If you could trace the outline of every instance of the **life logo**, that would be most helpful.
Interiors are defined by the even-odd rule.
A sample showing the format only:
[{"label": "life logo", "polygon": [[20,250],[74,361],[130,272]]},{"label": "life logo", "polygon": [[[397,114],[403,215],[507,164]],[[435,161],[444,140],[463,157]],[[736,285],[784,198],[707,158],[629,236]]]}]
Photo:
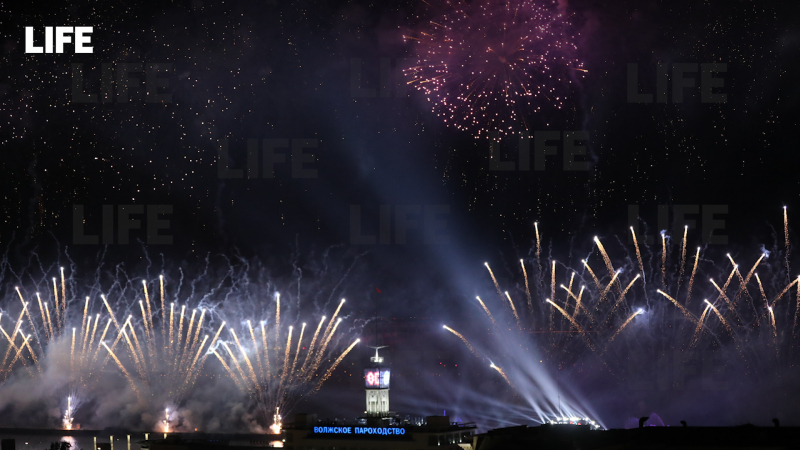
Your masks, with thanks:
[{"label": "life logo", "polygon": [[88,45],[91,43],[91,35],[93,31],[93,27],[89,26],[55,26],[57,27],[48,26],[44,28],[44,45],[36,46],[34,40],[36,33],[33,27],[25,27],[25,53],[64,53],[64,48],[65,44],[73,44],[74,49],[74,53],[93,53],[93,47]]}]

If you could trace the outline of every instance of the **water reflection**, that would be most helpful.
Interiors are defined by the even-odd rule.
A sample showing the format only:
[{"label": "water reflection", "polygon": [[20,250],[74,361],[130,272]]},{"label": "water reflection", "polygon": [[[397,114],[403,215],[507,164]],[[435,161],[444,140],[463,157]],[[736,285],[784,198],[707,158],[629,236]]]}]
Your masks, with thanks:
[{"label": "water reflection", "polygon": [[[15,439],[16,450],[49,450],[52,443],[68,442],[71,445],[70,450],[93,450],[93,436],[70,436],[48,435],[22,435],[4,434],[0,433],[0,439]],[[127,435],[114,436],[114,444],[115,450],[127,450]],[[138,442],[144,439],[144,433],[136,433],[131,435],[131,450],[140,450]],[[97,436],[97,444],[108,444],[110,441],[108,436]]]}]

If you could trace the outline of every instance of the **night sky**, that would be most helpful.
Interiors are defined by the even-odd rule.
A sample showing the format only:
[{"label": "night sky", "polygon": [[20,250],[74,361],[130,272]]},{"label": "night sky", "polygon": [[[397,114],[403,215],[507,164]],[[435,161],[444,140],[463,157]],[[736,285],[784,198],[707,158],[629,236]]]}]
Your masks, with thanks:
[{"label": "night sky", "polygon": [[[800,99],[800,33],[796,25],[800,6],[791,2],[733,1],[559,1],[585,72],[575,73],[560,109],[541,97],[543,111],[529,117],[530,131],[587,131],[585,170],[564,170],[562,146],[536,171],[531,139],[531,170],[492,171],[492,160],[518,161],[519,140],[513,136],[497,143],[445,125],[423,93],[408,86],[403,71],[419,50],[411,37],[452,7],[443,1],[275,1],[253,2],[188,0],[173,2],[7,2],[3,4],[0,91],[2,218],[0,241],[8,267],[29,267],[34,253],[49,265],[70,258],[83,274],[91,275],[99,259],[136,270],[150,256],[170,268],[200,269],[206,257],[233,256],[262,263],[276,278],[291,277],[292,261],[347,273],[348,317],[362,324],[377,314],[381,340],[391,340],[390,361],[398,377],[417,380],[406,384],[399,404],[421,416],[457,402],[464,420],[476,406],[468,391],[506,390],[502,381],[469,383],[458,371],[430,367],[438,365],[479,366],[452,336],[440,334],[442,320],[474,330],[481,313],[472,299],[494,289],[482,263],[490,261],[504,284],[518,283],[516,261],[533,256],[537,221],[544,253],[574,268],[592,249],[592,236],[629,246],[630,224],[654,238],[662,226],[679,241],[673,216],[658,219],[658,210],[687,204],[697,225],[689,231],[689,248],[701,245],[722,262],[727,251],[749,261],[763,247],[783,246],[783,206],[787,207],[790,222],[800,220],[800,161],[796,149]],[[724,103],[702,102],[699,87],[685,89],[683,103],[659,103],[630,103],[628,65],[637,63],[638,92],[656,94],[658,64],[727,64],[727,72],[714,74],[725,84],[713,91],[728,96]],[[25,26],[33,26],[40,46],[45,26],[92,26],[92,54],[74,54],[70,43],[63,54],[25,54]],[[130,231],[130,244],[103,245],[102,205],[142,205],[142,229]],[[728,245],[702,244],[702,210],[711,204],[727,207],[723,226],[713,233],[727,236]],[[145,210],[156,205],[170,205],[169,223],[158,233],[172,237],[172,243],[147,245]],[[594,405],[610,426],[621,426],[628,417],[658,412],[663,405],[630,402],[639,409]],[[359,390],[342,391],[326,387],[319,398],[336,398],[357,414],[364,400]],[[101,236],[98,245],[75,242],[74,206],[84,208],[84,234]],[[141,82],[124,103],[119,89],[122,64],[129,64],[130,78]],[[164,85],[156,90],[168,100],[148,100],[144,85],[150,67]],[[284,159],[268,178],[262,151],[271,144]],[[97,103],[75,102],[74,71],[82,72],[84,92],[97,96]],[[696,420],[729,425],[755,419],[742,414],[716,418],[698,413]],[[220,147],[227,144],[228,169],[244,169],[240,177],[221,176]],[[438,383],[458,383],[458,393],[433,401]],[[364,348],[347,360],[356,377],[370,350]],[[103,103],[104,69],[117,91]],[[333,410],[325,399],[302,402],[307,409]],[[258,161],[248,167],[248,139],[257,144]],[[405,238],[397,231],[404,212],[411,224]],[[638,207],[640,223],[631,222],[630,207]],[[344,373],[331,386],[351,386]],[[375,328],[353,331],[372,340]],[[294,166],[301,152],[312,160]],[[336,291],[336,279],[320,290]],[[700,84],[699,72],[685,75]]]}]

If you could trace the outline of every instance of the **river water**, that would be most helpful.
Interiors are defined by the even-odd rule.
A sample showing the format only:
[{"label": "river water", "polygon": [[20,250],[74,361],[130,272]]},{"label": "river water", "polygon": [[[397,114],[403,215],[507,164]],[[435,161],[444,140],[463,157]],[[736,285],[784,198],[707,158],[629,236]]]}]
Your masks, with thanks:
[{"label": "river water", "polygon": [[[51,443],[65,441],[72,444],[71,450],[92,450],[93,444],[93,436],[63,436],[55,434],[51,435],[40,435],[8,434],[0,432],[0,439],[15,439],[15,446],[16,450],[49,450]],[[120,436],[114,436],[114,450],[128,450],[127,434]],[[140,450],[140,446],[136,443],[145,439],[144,433],[135,433],[131,435],[131,443],[130,450]],[[106,435],[98,435],[96,439],[98,444],[106,444],[110,443],[110,436]]]}]

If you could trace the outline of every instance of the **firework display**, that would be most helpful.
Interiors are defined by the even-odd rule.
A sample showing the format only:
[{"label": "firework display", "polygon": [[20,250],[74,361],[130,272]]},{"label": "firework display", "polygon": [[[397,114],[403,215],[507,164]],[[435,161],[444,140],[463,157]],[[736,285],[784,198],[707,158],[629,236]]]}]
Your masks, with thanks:
[{"label": "firework display", "polygon": [[569,32],[569,24],[555,1],[510,0],[479,0],[472,2],[446,1],[436,17],[427,20],[422,30],[408,33],[404,38],[415,43],[416,57],[412,66],[406,72],[409,84],[425,94],[434,111],[447,125],[473,133],[476,138],[500,138],[530,129],[532,116],[552,108],[563,108],[573,78],[586,71],[575,55],[576,47]]},{"label": "firework display", "polygon": [[[158,384],[158,391],[167,393],[169,403],[179,404],[195,381],[205,361],[207,355],[202,355],[207,348],[209,336],[206,335],[199,341],[206,314],[206,308],[193,309],[190,318],[186,319],[186,305],[181,306],[180,313],[176,314],[175,303],[170,304],[169,313],[166,311],[163,276],[159,276],[160,294],[160,333],[155,332],[154,316],[146,281],[142,281],[142,292],[144,299],[138,302],[141,314],[142,327],[133,327],[133,315],[129,315],[121,327],[109,306],[108,312],[118,331],[116,338],[111,346],[101,340],[101,344],[116,363],[142,402],[150,401],[154,395],[152,387]],[[125,351],[133,366],[126,368],[115,353],[115,349],[121,340],[124,344]],[[225,325],[223,321],[210,345],[214,344]],[[165,425],[165,433],[168,429],[168,421]],[[101,296],[107,306],[105,297]],[[183,325],[188,321],[188,326]]]},{"label": "firework display", "polygon": [[281,308],[280,294],[276,294],[274,316],[262,319],[255,328],[250,320],[246,320],[238,330],[230,328],[231,343],[223,339],[218,347],[210,350],[240,390],[255,399],[265,417],[274,411],[271,427],[272,432],[280,432],[282,420],[280,412],[290,410],[301,396],[316,392],[330,376],[345,357],[360,340],[355,340],[331,363],[331,344],[342,321],[339,315],[346,299],[341,300],[331,318],[321,317],[310,341],[306,333],[306,323],[302,323],[298,337],[293,341],[294,324],[281,328],[280,314]]},{"label": "firework display", "polygon": [[[473,354],[486,359],[508,385],[529,401],[540,421],[562,422],[565,417],[594,417],[590,404],[567,391],[554,379],[553,371],[585,370],[589,366],[622,382],[630,381],[632,365],[636,374],[665,372],[663,354],[675,355],[677,366],[710,353],[756,384],[771,380],[783,369],[791,370],[797,359],[800,302],[799,277],[791,272],[788,258],[789,242],[771,252],[764,249],[753,257],[724,255],[721,262],[711,261],[701,246],[687,258],[687,231],[676,243],[664,232],[653,248],[641,245],[631,227],[629,236],[633,244],[630,249],[622,245],[606,248],[598,237],[593,238],[594,247],[578,268],[572,269],[555,260],[545,262],[540,259],[541,247],[537,224],[536,246],[530,260],[520,259],[520,272],[509,271],[511,277],[518,277],[516,298],[507,292],[502,292],[494,272],[485,264],[496,296],[495,305],[477,298],[490,336],[468,337],[449,327],[444,328],[460,339]],[[514,304],[526,313],[520,318]],[[710,378],[709,374],[696,373],[699,378]]]},{"label": "firework display", "polygon": [[[231,322],[247,324],[246,331],[230,326],[213,310],[220,305],[212,300],[213,291],[196,300],[194,282],[191,286],[192,293],[180,303],[167,298],[179,299],[179,292],[172,292],[163,274],[148,283],[148,279],[115,281],[105,294],[94,286],[81,302],[75,294],[77,283],[63,268],[58,268],[59,276],[46,285],[50,292],[34,292],[32,302],[22,287],[14,287],[15,302],[8,302],[0,316],[0,331],[3,335],[3,357],[0,367],[0,378],[4,383],[11,375],[37,383],[49,371],[57,372],[64,380],[65,402],[60,426],[72,430],[76,411],[88,400],[92,400],[93,390],[102,378],[121,373],[142,407],[168,405],[157,423],[165,434],[176,428],[171,420],[190,395],[209,358],[218,360],[249,401],[280,426],[280,411],[289,411],[298,397],[316,392],[358,341],[353,343],[330,361],[331,355],[339,350],[339,340],[345,333],[336,333],[341,323],[340,311],[345,302],[341,301],[329,322],[322,318],[310,343],[304,342],[305,323],[296,339],[292,340],[292,326],[288,325],[288,335],[283,342],[280,314],[280,295],[276,297],[276,308],[268,326],[263,319],[255,332],[249,320]],[[180,291],[184,281],[182,276],[175,291]],[[7,325],[12,314],[14,326]]]}]

